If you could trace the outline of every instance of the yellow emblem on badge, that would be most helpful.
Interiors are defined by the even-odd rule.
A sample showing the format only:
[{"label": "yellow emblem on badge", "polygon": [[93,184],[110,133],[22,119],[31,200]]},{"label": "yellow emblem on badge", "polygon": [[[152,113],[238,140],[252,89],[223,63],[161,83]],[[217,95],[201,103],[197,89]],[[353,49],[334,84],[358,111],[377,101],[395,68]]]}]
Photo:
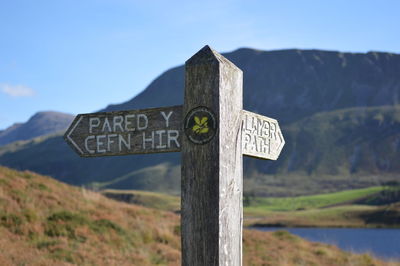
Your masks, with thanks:
[{"label": "yellow emblem on badge", "polygon": [[202,117],[201,119],[197,116],[194,117],[195,124],[192,129],[195,133],[200,134],[208,133],[209,130],[207,120],[208,122],[208,117]]}]

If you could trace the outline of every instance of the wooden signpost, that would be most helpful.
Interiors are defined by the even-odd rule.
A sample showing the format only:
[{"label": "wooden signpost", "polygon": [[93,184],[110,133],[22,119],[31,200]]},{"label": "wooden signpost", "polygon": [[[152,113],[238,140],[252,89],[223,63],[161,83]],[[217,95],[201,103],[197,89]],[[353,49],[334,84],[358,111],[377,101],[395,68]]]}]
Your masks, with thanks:
[{"label": "wooden signpost", "polygon": [[182,159],[181,203],[182,265],[242,265],[242,233],[243,211],[242,205],[243,177],[242,154],[263,159],[277,160],[285,142],[277,120],[242,110],[242,71],[231,62],[206,45],[185,63],[185,87],[184,106],[179,106],[115,112],[84,114],[78,115],[64,135],[66,141],[81,157],[91,157],[181,151]]}]

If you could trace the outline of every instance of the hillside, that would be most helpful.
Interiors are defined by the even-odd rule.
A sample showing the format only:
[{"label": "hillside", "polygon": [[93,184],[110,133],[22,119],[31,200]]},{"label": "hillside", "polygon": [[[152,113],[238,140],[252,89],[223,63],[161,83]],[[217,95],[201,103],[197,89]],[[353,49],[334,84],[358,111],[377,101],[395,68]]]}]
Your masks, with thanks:
[{"label": "hillside", "polygon": [[[398,157],[400,149],[400,106],[385,106],[383,107],[353,108],[329,112],[322,112],[282,127],[286,140],[286,145],[278,161],[274,162],[245,158],[244,163],[245,191],[252,191],[261,196],[290,196],[312,194],[379,185],[385,182],[399,179],[400,167]],[[17,142],[0,148],[0,164],[19,169],[28,169],[54,176],[58,179],[71,184],[88,185],[98,188],[137,189],[178,194],[180,189],[180,153],[161,154],[82,159],[69,148],[60,135],[56,135],[23,142]]]},{"label": "hillside", "polygon": [[[400,55],[389,53],[343,53],[331,51],[302,50],[261,51],[246,48],[223,54],[244,71],[244,109],[279,119],[286,144],[278,161],[266,161],[244,158],[245,189],[254,191],[261,196],[285,196],[326,192],[377,185],[387,181],[400,180],[399,154],[400,148],[399,106],[400,88]],[[27,169],[52,176],[67,183],[79,185],[89,185],[101,188],[134,189],[149,190],[178,194],[180,189],[180,153],[129,156],[108,158],[80,158],[69,149],[59,134],[26,142],[14,143],[0,148],[0,164],[22,170]],[[183,65],[167,71],[154,80],[143,92],[125,103],[109,106],[101,111],[134,109],[182,104],[183,96],[184,74]]]},{"label": "hillside", "polygon": [[117,203],[98,194],[61,183],[47,177],[40,176],[31,172],[18,172],[5,168],[0,168],[0,235],[0,246],[2,251],[0,255],[0,265],[53,265],[63,263],[105,265],[150,265],[159,263],[163,264],[168,263],[177,264],[179,260],[179,247],[180,243],[177,233],[179,218],[171,213],[155,211],[137,206]]},{"label": "hillside", "polygon": [[400,150],[400,106],[386,106],[382,107],[354,108],[321,113],[308,117],[286,127],[286,131],[291,138],[285,151],[292,155],[287,159],[285,168],[288,172],[299,170],[305,171],[309,174],[329,174],[333,175],[358,173],[358,174],[400,173],[400,164],[398,154]]},{"label": "hillside", "polygon": [[[180,265],[179,217],[175,214],[118,202],[105,198],[99,194],[67,185],[46,177],[30,172],[20,172],[0,166],[0,236],[0,265],[80,265],[84,264],[95,265]],[[368,255],[354,255],[340,250],[333,246],[305,241],[284,231],[269,233],[244,230],[244,265],[297,265],[301,264],[314,265],[400,265],[395,263],[386,263],[375,259]]]},{"label": "hillside", "polygon": [[4,130],[0,130],[0,146],[8,144],[15,141],[26,140],[31,139],[35,137],[42,136],[58,132],[64,130],[69,126],[75,116],[71,116],[73,115],[58,112],[50,111],[45,112],[39,112],[32,116],[27,122],[23,123],[17,123]]},{"label": "hillside", "polygon": [[[384,106],[383,107],[351,108],[328,112],[321,112],[286,126],[282,129],[286,138],[286,145],[278,162],[263,162],[247,159],[247,164],[245,168],[248,174],[247,189],[252,190],[260,195],[267,196],[283,194],[288,195],[314,194],[333,191],[379,185],[392,180],[400,180],[400,166],[399,162],[400,142],[400,106]],[[288,184],[294,189],[290,190]]]}]

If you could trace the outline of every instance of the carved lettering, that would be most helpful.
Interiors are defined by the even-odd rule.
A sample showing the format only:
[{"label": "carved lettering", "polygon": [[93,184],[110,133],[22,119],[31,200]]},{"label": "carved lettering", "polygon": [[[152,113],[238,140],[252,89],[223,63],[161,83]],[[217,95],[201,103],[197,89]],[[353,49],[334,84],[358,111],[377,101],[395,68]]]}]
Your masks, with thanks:
[{"label": "carved lettering", "polygon": [[243,116],[242,117],[243,121],[242,127],[243,137],[242,142],[243,154],[259,157],[268,158],[274,158],[278,156],[281,148],[284,144],[284,139],[278,134],[281,134],[278,123],[275,119],[273,119],[259,115],[246,111],[242,111]]},{"label": "carved lettering", "polygon": [[166,152],[179,152],[181,146],[180,141],[182,128],[182,106],[175,106],[171,107],[167,107],[137,110],[87,114],[78,115],[71,126],[66,133],[65,138],[78,153],[82,156],[89,157],[115,155]]}]

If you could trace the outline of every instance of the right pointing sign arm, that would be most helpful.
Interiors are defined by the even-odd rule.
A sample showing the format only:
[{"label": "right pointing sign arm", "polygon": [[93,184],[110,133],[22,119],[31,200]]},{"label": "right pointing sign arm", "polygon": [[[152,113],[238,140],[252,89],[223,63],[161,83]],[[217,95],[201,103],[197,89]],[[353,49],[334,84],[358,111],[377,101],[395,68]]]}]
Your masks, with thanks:
[{"label": "right pointing sign arm", "polygon": [[284,139],[277,120],[264,116],[254,113],[248,111],[242,110],[242,148],[243,154],[254,157],[263,159],[276,160],[278,157],[285,143]]}]

